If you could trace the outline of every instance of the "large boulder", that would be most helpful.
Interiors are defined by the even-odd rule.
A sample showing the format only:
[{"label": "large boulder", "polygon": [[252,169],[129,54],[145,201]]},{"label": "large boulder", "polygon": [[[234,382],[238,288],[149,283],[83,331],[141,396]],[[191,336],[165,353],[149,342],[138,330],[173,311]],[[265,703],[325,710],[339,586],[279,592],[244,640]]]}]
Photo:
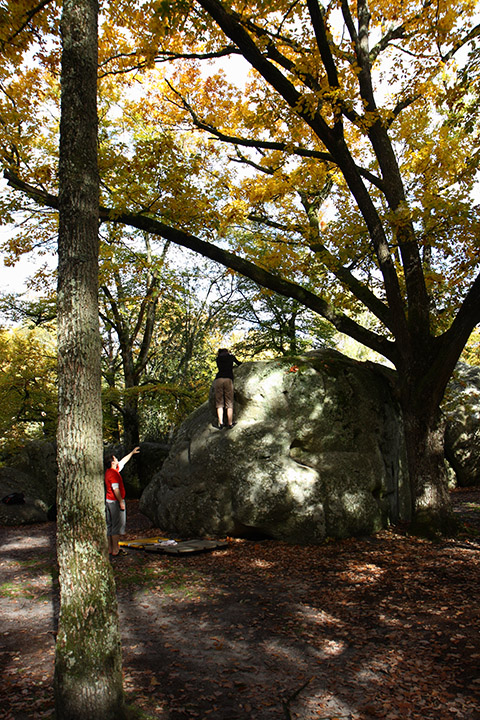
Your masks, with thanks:
[{"label": "large boulder", "polygon": [[315,544],[327,538],[375,532],[390,522],[408,521],[410,517],[410,497],[400,413],[391,390],[392,375],[386,368],[349,359],[334,351],[323,351],[296,358],[243,364],[235,374],[235,410],[237,424],[230,430],[217,430],[212,398],[193,413],[180,428],[170,453],[162,468],[142,494],[139,508],[159,527],[185,535],[261,535],[297,543]]},{"label": "large boulder", "polygon": [[445,446],[445,456],[456,474],[456,484],[463,487],[475,486],[480,484],[480,367],[470,366],[464,363],[458,363],[453,376],[449,383],[442,406],[446,419]]}]

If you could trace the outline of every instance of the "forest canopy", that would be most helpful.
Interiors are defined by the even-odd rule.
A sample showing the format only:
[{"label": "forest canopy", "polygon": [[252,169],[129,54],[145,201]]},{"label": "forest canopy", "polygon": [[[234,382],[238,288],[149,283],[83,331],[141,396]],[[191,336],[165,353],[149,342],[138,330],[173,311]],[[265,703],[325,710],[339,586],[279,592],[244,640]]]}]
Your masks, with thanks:
[{"label": "forest canopy", "polygon": [[[204,239],[315,291],[332,307],[341,308],[351,317],[365,304],[380,321],[379,332],[389,338],[390,328],[376,298],[385,299],[386,289],[370,244],[369,230],[336,159],[308,121],[316,112],[336,129],[340,126],[352,160],[364,182],[393,252],[401,223],[412,223],[422,257],[425,291],[429,297],[430,321],[436,334],[448,326],[478,269],[478,207],[471,201],[478,171],[478,130],[475,113],[477,100],[475,3],[404,4],[402,12],[385,3],[371,3],[365,33],[371,94],[356,85],[363,75],[349,28],[353,18],[338,2],[319,8],[331,37],[328,46],[334,50],[321,75],[322,53],[305,4],[275,3],[266,14],[256,2],[239,14],[232,4],[232,16],[256,41],[269,73],[295,97],[294,105],[251,66],[198,3],[111,3],[101,9],[99,49],[99,139],[102,204],[119,212],[146,216]],[[34,187],[55,195],[59,88],[58,2],[9,4],[13,33],[3,39],[2,147],[4,167]],[[56,213],[41,213],[33,206],[28,220],[4,240],[4,252],[11,261],[30,249],[53,252]],[[393,210],[369,135],[379,121],[387,129],[403,180],[404,195]],[[2,222],[8,222],[25,210],[25,197],[8,191],[2,194]],[[358,331],[360,341],[372,344],[375,338]],[[398,268],[400,291],[404,271]]]}]

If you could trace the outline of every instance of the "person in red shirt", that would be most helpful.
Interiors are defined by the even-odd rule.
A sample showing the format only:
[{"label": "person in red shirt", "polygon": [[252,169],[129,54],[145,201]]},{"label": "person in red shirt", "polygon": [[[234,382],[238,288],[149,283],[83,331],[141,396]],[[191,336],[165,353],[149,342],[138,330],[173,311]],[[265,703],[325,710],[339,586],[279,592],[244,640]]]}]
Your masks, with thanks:
[{"label": "person in red shirt", "polygon": [[126,522],[126,513],[125,490],[120,471],[133,455],[140,452],[140,448],[136,447],[129,454],[119,461],[114,454],[109,456],[105,459],[106,469],[105,475],[106,501],[106,518],[109,555],[115,557],[120,554],[119,541],[120,536],[125,534]]}]

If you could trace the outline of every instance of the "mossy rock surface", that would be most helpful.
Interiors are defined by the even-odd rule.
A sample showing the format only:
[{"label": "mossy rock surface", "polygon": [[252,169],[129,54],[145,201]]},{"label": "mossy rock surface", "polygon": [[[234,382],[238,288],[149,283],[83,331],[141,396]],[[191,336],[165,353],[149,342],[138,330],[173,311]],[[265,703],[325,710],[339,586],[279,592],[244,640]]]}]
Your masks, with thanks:
[{"label": "mossy rock surface", "polygon": [[315,544],[327,538],[373,533],[391,522],[409,521],[410,503],[401,416],[392,392],[393,375],[383,367],[351,360],[333,350],[265,362],[245,363],[235,371],[235,426],[230,430],[216,429],[213,396],[181,425],[168,459],[142,495],[140,507],[158,526],[186,536],[223,535],[265,536],[296,543]]}]

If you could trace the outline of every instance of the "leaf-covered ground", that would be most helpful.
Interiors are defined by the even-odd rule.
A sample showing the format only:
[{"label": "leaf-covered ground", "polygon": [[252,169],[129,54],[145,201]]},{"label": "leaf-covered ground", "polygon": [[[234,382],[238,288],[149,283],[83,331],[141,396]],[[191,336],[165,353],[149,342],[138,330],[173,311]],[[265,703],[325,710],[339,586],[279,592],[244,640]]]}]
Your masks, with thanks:
[{"label": "leaf-covered ground", "polygon": [[[135,550],[115,562],[124,657],[125,688],[136,717],[169,720],[278,720],[367,719],[475,720],[480,717],[479,585],[480,581],[480,488],[454,491],[454,506],[466,524],[459,538],[434,543],[409,537],[397,530],[385,531],[374,537],[333,542],[317,547],[297,547],[273,541],[231,541],[227,549],[191,556],[172,557]],[[1,694],[0,719],[25,720],[54,718],[52,686],[56,617],[58,608],[53,524],[0,529]],[[129,537],[156,534],[133,502],[128,505]]]}]

